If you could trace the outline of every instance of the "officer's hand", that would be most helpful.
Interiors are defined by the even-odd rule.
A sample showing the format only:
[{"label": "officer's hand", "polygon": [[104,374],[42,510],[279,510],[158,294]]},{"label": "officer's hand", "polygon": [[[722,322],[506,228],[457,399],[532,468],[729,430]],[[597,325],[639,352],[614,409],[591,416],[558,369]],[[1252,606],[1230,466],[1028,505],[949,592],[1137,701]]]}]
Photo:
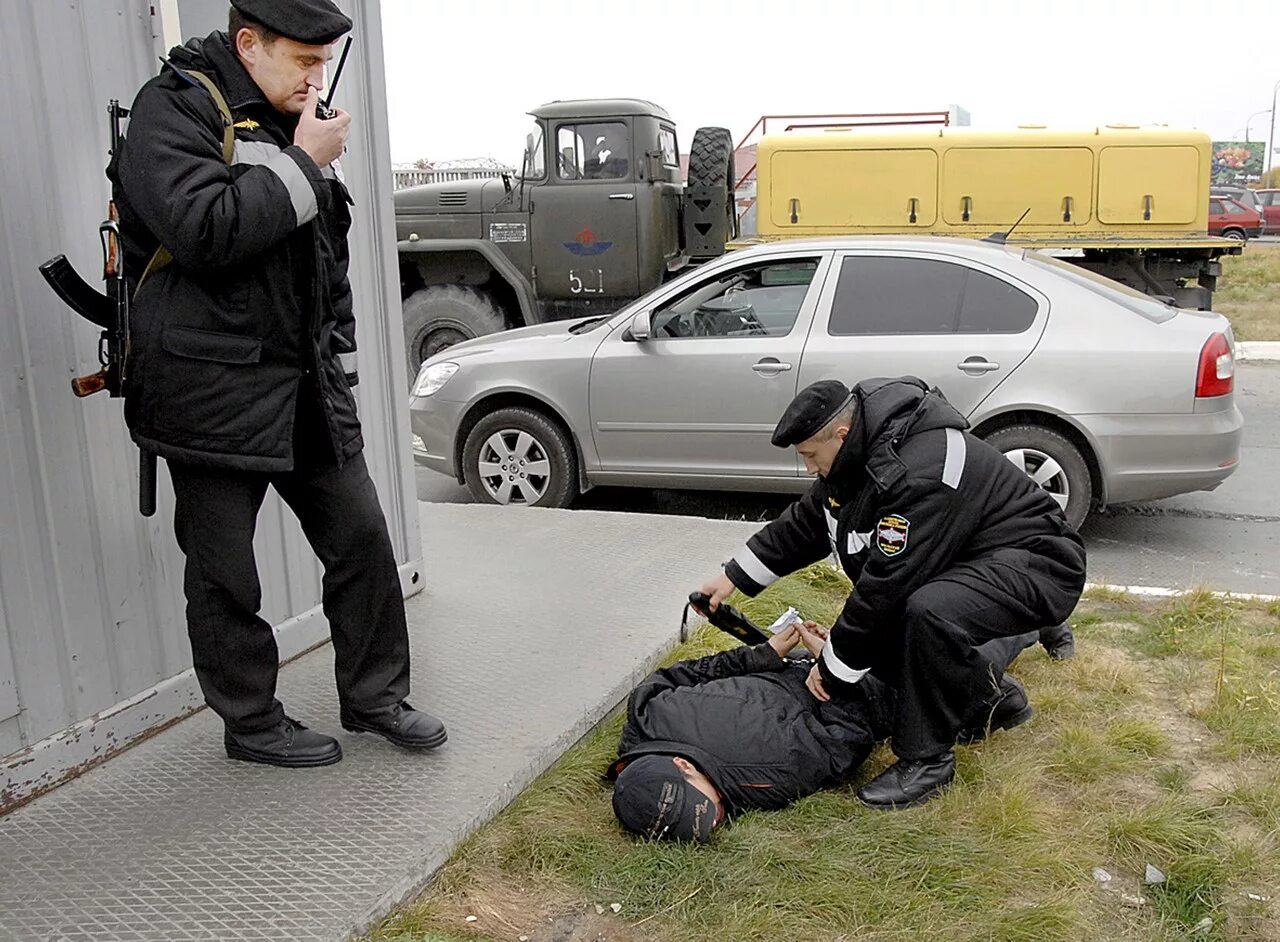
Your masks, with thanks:
[{"label": "officer's hand", "polygon": [[800,640],[812,656],[819,657],[828,637],[829,630],[812,621],[806,621],[797,627]]},{"label": "officer's hand", "polygon": [[788,627],[770,637],[768,643],[780,657],[784,657],[792,651],[801,641],[801,636],[796,625],[789,625]]},{"label": "officer's hand", "polygon": [[326,120],[316,117],[318,94],[316,88],[309,88],[306,103],[295,132],[293,143],[301,148],[321,167],[327,166],[342,154],[350,131],[351,115],[339,109],[335,117]]},{"label": "officer's hand", "polygon": [[736,587],[725,573],[721,572],[717,577],[702,586],[700,591],[708,596],[710,600],[709,605],[712,610],[718,609],[720,603],[726,599],[732,594]]},{"label": "officer's hand", "polygon": [[823,702],[829,702],[831,699],[830,695],[826,692],[824,687],[818,664],[815,663],[812,668],[806,680],[806,685],[815,698]]}]

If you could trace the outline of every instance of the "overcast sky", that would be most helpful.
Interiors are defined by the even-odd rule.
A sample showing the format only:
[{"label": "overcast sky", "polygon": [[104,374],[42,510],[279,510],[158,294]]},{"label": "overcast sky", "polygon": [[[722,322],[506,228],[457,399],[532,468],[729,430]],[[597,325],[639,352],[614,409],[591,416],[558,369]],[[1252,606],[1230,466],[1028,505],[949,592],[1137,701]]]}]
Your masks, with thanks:
[{"label": "overcast sky", "polygon": [[[1274,50],[1275,4],[1252,0],[1225,2],[1048,0],[880,0],[876,2],[812,0],[688,0],[669,4],[622,0],[381,0],[393,161],[496,157],[518,165],[530,108],[554,99],[625,96],[649,99],[665,107],[677,121],[683,149],[699,125],[725,125],[739,138],[761,114],[942,110],[955,103],[969,110],[974,127],[997,129],[1031,122],[1072,129],[1118,122],[1202,128],[1216,139],[1242,139],[1250,114],[1270,108],[1280,62]],[[1271,115],[1261,114],[1250,123],[1251,140],[1265,140]]]}]

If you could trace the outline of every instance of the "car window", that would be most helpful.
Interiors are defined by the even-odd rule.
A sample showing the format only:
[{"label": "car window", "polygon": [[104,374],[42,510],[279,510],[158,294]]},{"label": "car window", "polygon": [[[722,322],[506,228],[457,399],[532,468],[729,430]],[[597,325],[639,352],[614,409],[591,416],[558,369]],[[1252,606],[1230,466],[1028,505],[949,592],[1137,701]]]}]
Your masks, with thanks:
[{"label": "car window", "polygon": [[966,269],[965,279],[958,328],[959,333],[1019,333],[1031,328],[1038,310],[1038,304],[1034,299],[1015,286],[995,277],[973,269]]},{"label": "car window", "polygon": [[816,258],[772,260],[718,274],[709,281],[701,281],[654,311],[651,335],[656,339],[679,339],[725,337],[775,337],[789,334],[797,318],[819,262]]},{"label": "car window", "polygon": [[1155,323],[1162,323],[1176,317],[1177,309],[1127,286],[1079,266],[1039,252],[1027,250],[1023,257],[1030,263],[1056,272],[1062,277]]},{"label": "car window", "polygon": [[1256,194],[1256,199],[1259,206],[1268,206],[1272,205],[1271,198],[1273,194],[1266,192],[1261,192]]},{"label": "car window", "polygon": [[962,297],[966,267],[934,260],[893,257],[856,256],[843,259],[828,325],[828,333],[833,336],[946,333],[954,333]]},{"label": "car window", "polygon": [[1211,200],[1209,206],[1209,212],[1212,214],[1222,214],[1224,211],[1222,202],[1217,200]]},{"label": "car window", "polygon": [[561,180],[609,180],[624,179],[630,176],[630,143],[626,125],[621,122],[597,122],[599,123],[562,125],[557,128],[556,147],[557,174]]},{"label": "car window", "polygon": [[1246,214],[1250,212],[1246,207],[1234,201],[1225,201],[1225,208],[1229,214]]},{"label": "car window", "polygon": [[676,135],[673,129],[662,127],[659,132],[659,148],[663,165],[669,167],[679,167],[679,156]]}]

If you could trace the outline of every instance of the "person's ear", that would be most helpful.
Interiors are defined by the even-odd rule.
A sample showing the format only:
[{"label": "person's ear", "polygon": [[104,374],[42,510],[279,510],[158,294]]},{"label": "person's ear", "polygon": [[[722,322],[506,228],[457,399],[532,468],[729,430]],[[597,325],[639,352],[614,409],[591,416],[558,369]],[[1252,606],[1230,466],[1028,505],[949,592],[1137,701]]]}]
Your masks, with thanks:
[{"label": "person's ear", "polygon": [[236,35],[234,43],[237,52],[241,59],[249,63],[255,63],[259,46],[256,35],[252,29],[242,28]]},{"label": "person's ear", "polygon": [[836,428],[836,435],[842,443],[846,440],[850,432],[850,427],[842,425]]},{"label": "person's ear", "polygon": [[677,768],[682,772],[691,773],[695,771],[695,767],[688,761],[680,757],[673,757],[672,761]]}]

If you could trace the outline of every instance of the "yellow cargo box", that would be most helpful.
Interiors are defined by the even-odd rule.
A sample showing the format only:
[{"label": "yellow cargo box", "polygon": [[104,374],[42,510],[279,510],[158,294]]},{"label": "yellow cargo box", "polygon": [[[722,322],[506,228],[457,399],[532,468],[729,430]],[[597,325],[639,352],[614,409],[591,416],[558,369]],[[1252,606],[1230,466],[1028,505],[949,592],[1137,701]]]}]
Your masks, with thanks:
[{"label": "yellow cargo box", "polygon": [[1011,131],[983,131],[961,128],[872,133],[853,131],[768,136],[759,145],[757,179],[757,233],[762,238],[845,233],[927,233],[980,237],[1008,228],[1027,212],[1012,241],[1069,246],[1186,242],[1189,237],[1206,238],[1211,158],[1210,136],[1198,131],[1110,126],[1073,132],[1026,128]]}]

